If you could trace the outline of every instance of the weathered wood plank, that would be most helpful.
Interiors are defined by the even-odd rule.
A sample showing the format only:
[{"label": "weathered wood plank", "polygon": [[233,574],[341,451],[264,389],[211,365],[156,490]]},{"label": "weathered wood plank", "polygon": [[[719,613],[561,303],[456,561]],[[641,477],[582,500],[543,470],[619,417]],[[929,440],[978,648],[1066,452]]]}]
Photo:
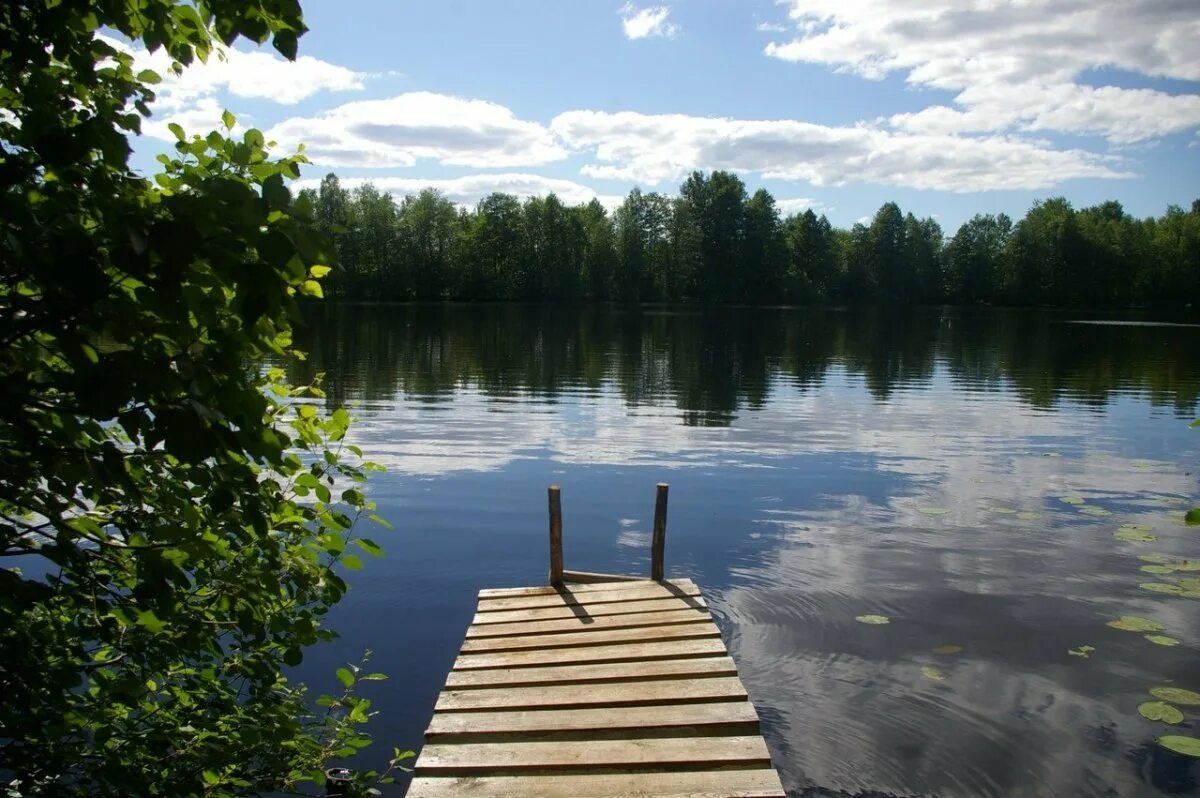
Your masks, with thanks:
[{"label": "weathered wood plank", "polygon": [[[696,585],[692,579],[681,579],[667,580],[661,583],[657,583],[647,579],[641,579],[632,582],[586,585],[582,584],[569,586],[569,590],[580,593],[597,590],[609,590],[632,589],[655,584],[669,584],[678,587],[696,588]],[[516,596],[547,595],[559,593],[559,589],[554,586],[547,585],[543,586],[507,588],[486,588],[478,591],[479,598],[499,598]]]},{"label": "weathered wood plank", "polygon": [[656,487],[656,500],[651,549],[651,579],[660,580],[664,578],[665,542],[667,521],[668,487],[667,483],[659,483]]},{"label": "weathered wood plank", "polygon": [[624,602],[635,604],[643,600],[693,597],[703,604],[700,588],[693,586],[679,587],[671,585],[645,581],[631,587],[622,585],[618,590],[575,589],[585,586],[564,585],[562,590],[554,593],[528,596],[514,596],[494,598],[480,598],[477,611],[482,614],[489,614],[493,612],[551,607],[589,606],[594,604]]},{"label": "weathered wood plank", "polygon": [[475,711],[492,709],[513,710],[548,708],[613,707],[697,703],[747,699],[746,691],[737,676],[705,679],[631,682],[610,684],[525,687],[506,687],[490,689],[448,690],[441,693],[435,706],[435,712]]},{"label": "weathered wood plank", "polygon": [[560,619],[586,619],[601,616],[621,615],[671,610],[692,610],[698,612],[706,610],[706,604],[698,597],[678,598],[677,597],[636,601],[622,601],[591,605],[570,606],[565,604],[557,607],[551,607],[488,612],[477,612],[472,621],[472,625],[495,624]]},{"label": "weathered wood plank", "polygon": [[719,638],[706,638],[651,642],[632,642],[582,648],[554,648],[488,653],[465,653],[456,658],[454,671],[464,671],[482,669],[499,669],[579,663],[597,664],[633,661],[649,661],[722,655],[726,653],[724,645]]},{"label": "weathered wood plank", "polygon": [[579,646],[595,646],[621,642],[647,642],[686,638],[720,637],[716,626],[710,622],[692,622],[669,625],[606,630],[586,631],[571,633],[545,634],[492,638],[466,639],[462,645],[461,652],[489,652],[543,648],[559,648]]},{"label": "weathered wood plank", "polygon": [[617,682],[662,679],[698,679],[736,675],[736,665],[729,656],[679,659],[655,661],[620,662],[604,664],[585,664],[451,671],[447,678],[446,689],[455,690],[548,685]]},{"label": "weathered wood plank", "polygon": [[772,769],[672,773],[615,774],[563,776],[558,775],[514,776],[466,778],[420,776],[412,782],[407,794],[408,798],[461,798],[466,795],[493,798],[644,798],[650,796],[657,798],[786,798],[777,774]]},{"label": "weathered wood plank", "polygon": [[466,739],[493,734],[537,734],[561,732],[587,732],[616,731],[643,734],[650,730],[696,728],[703,727],[711,734],[736,734],[757,733],[758,717],[751,703],[742,701],[635,707],[463,712],[435,712],[426,733],[427,739],[432,740],[442,737]]},{"label": "weathered wood plank", "polygon": [[497,775],[516,771],[616,767],[629,770],[654,767],[703,769],[734,765],[749,768],[770,767],[770,757],[765,742],[759,736],[734,736],[730,737],[672,738],[560,742],[536,742],[429,745],[422,750],[418,770],[423,775],[469,775],[484,772]]},{"label": "weathered wood plank", "polygon": [[591,584],[598,583],[611,583],[644,582],[646,578],[642,576],[570,570],[563,570],[563,579],[565,583]]},{"label": "weathered wood plank", "polygon": [[563,560],[561,494],[559,485],[551,485],[548,489],[549,533],[550,562],[549,569],[549,581],[551,585],[559,585],[563,580],[563,573],[564,569]]},{"label": "weathered wood plank", "polygon": [[572,618],[566,619],[471,626],[466,635],[467,639],[503,637],[537,634],[550,634],[608,629],[618,629],[684,623],[691,623],[711,621],[711,616],[706,611],[685,608],[668,611],[627,614],[584,619]]}]

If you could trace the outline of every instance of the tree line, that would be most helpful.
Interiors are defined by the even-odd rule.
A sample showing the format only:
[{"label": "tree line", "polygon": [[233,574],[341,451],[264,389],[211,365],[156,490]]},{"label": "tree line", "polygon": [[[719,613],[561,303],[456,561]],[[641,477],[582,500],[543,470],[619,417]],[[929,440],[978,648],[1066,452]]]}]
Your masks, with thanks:
[{"label": "tree line", "polygon": [[1115,307],[1200,304],[1200,199],[1188,211],[1173,205],[1160,217],[1135,219],[1115,200],[1078,210],[1061,197],[1035,203],[1018,222],[1003,214],[977,214],[949,238],[935,219],[905,214],[895,202],[884,203],[869,223],[839,229],[810,209],[784,218],[770,192],[760,188],[751,195],[738,175],[717,171],[689,175],[675,197],[634,189],[611,215],[598,200],[570,207],[553,194],[523,200],[501,192],[488,195],[473,209],[463,209],[432,188],[398,201],[369,183],[347,190],[333,173],[300,194],[299,201],[311,207],[320,228],[334,238],[341,262],[327,283],[332,296],[353,300],[564,300],[776,304],[780,303],[863,302]]}]

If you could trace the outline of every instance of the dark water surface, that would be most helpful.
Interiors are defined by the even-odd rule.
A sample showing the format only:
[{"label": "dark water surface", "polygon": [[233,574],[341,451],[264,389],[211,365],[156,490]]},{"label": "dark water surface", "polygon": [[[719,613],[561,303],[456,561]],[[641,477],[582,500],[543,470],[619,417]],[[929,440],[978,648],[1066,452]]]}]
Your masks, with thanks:
[{"label": "dark water surface", "polygon": [[[547,571],[545,486],[562,484],[568,568],[647,573],[654,483],[671,483],[667,573],[700,582],[764,722],[764,732],[788,788],[798,795],[1079,796],[1198,795],[1200,764],[1154,745],[1160,734],[1200,735],[1200,706],[1174,729],[1139,717],[1137,707],[1156,684],[1200,689],[1200,600],[1141,588],[1199,575],[1142,573],[1139,554],[1200,559],[1200,530],[1183,525],[1183,510],[1197,500],[1200,430],[1188,430],[1200,393],[1200,327],[1070,324],[1096,315],[934,310],[899,315],[865,312],[508,306],[337,306],[320,309],[299,341],[311,354],[297,380],[325,371],[331,405],[348,404],[358,419],[351,437],[389,471],[372,479],[369,492],[398,530],[376,535],[389,553],[357,574],[335,621],[343,640],[312,652],[303,667],[310,679],[328,681],[333,667],[366,647],[390,681],[370,684],[378,758],[395,746],[415,749],[482,588],[541,584]],[[1166,647],[1105,624],[1123,614],[1154,619],[1181,645]],[[1157,540],[1137,543],[1113,537],[1125,523],[1145,524]],[[887,626],[856,622],[868,613],[889,617]],[[1067,651],[1085,645],[1095,648],[1086,658]]]}]

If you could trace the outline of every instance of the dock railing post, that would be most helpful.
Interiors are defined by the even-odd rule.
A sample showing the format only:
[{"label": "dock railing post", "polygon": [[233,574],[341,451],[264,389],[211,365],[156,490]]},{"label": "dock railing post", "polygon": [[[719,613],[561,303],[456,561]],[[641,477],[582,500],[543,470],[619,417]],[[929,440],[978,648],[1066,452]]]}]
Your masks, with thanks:
[{"label": "dock railing post", "polygon": [[664,577],[664,565],[665,543],[667,516],[668,488],[667,483],[658,483],[656,493],[656,500],[652,542],[651,579],[657,581],[662,581]]},{"label": "dock railing post", "polygon": [[562,541],[562,523],[560,489],[558,485],[551,485],[548,489],[549,519],[549,538],[550,556],[549,583],[556,586],[562,584],[564,567]]}]

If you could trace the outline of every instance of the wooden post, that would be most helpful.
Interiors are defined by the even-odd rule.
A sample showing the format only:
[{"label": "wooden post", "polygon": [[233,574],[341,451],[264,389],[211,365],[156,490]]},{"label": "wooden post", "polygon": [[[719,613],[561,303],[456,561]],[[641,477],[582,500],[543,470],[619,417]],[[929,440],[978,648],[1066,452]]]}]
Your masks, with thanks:
[{"label": "wooden post", "polygon": [[657,487],[655,512],[653,529],[652,546],[651,579],[657,581],[662,581],[664,577],[664,557],[667,515],[668,487],[667,483],[658,483]]},{"label": "wooden post", "polygon": [[549,577],[550,584],[556,586],[562,584],[564,571],[562,540],[562,524],[560,490],[559,485],[551,485],[548,489],[550,562]]}]

